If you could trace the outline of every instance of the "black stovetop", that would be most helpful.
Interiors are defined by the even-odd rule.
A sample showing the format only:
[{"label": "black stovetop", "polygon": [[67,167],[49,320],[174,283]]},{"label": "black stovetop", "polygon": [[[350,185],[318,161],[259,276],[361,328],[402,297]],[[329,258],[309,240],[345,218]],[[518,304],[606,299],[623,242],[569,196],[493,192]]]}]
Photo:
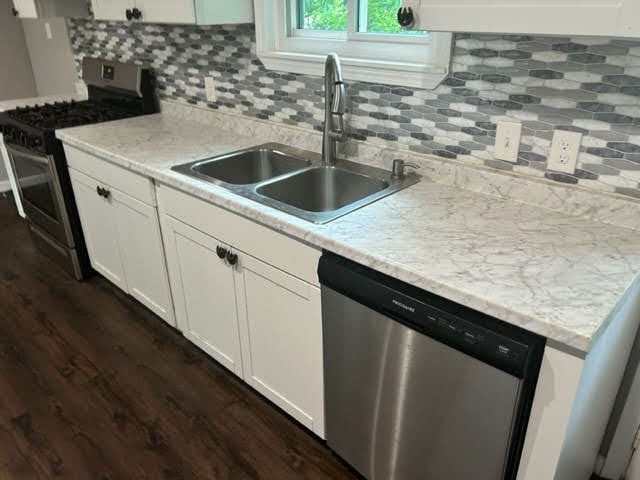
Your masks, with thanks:
[{"label": "black stovetop", "polygon": [[143,101],[139,98],[124,95],[119,97],[110,96],[105,98],[95,98],[84,101],[72,101],[58,102],[18,108],[0,114],[0,130],[6,143],[43,153],[52,153],[55,148],[55,130],[72,127],[128,118],[152,112],[145,111]]},{"label": "black stovetop", "polygon": [[80,102],[73,101],[23,107],[7,112],[8,117],[30,127],[42,130],[52,130],[131,117],[140,113],[133,112],[124,105],[115,105],[111,102],[99,102],[88,100]]}]

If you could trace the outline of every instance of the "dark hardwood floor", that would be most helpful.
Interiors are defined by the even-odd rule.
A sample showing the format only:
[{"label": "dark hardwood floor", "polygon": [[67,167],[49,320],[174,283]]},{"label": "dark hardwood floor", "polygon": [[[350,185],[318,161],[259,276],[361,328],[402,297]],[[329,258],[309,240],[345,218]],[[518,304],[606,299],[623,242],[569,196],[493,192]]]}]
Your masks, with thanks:
[{"label": "dark hardwood floor", "polygon": [[139,304],[98,276],[82,283],[76,282],[33,248],[22,220],[16,215],[11,198],[0,195],[0,480],[52,478],[87,479],[352,479],[357,477],[317,439],[212,360]]}]

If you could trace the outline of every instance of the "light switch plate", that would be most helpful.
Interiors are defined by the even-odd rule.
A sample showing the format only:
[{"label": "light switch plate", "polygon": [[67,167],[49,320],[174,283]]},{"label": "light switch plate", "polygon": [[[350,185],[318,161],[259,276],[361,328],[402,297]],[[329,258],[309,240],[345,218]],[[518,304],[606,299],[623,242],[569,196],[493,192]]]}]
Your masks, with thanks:
[{"label": "light switch plate", "polygon": [[515,163],[517,160],[519,150],[522,128],[522,124],[518,122],[506,121],[498,121],[497,126],[494,153],[494,158]]},{"label": "light switch plate", "polygon": [[217,94],[216,92],[214,78],[212,77],[206,77],[204,78],[205,84],[205,89],[206,97],[208,102],[216,102],[217,98]]},{"label": "light switch plate", "polygon": [[556,130],[554,133],[551,149],[546,169],[571,174],[575,172],[578,156],[582,138],[582,134],[578,132],[560,130]]}]

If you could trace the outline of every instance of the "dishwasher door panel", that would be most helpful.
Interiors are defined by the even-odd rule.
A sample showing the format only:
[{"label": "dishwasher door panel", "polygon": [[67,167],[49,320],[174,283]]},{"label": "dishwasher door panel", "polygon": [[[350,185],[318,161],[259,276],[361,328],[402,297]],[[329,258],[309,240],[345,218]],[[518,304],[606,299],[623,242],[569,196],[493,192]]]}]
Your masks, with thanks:
[{"label": "dishwasher door panel", "polygon": [[511,433],[521,389],[520,379],[441,343],[324,286],[322,292],[325,363],[325,386],[326,436],[328,445],[370,480],[469,480],[497,480],[503,478],[510,444]]}]

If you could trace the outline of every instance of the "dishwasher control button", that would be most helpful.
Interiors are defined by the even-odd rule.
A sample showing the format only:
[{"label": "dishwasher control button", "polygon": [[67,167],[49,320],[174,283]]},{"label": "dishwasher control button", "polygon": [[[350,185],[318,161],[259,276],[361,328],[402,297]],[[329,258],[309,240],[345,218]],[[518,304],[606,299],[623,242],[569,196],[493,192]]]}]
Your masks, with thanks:
[{"label": "dishwasher control button", "polygon": [[449,333],[454,334],[458,333],[459,329],[457,325],[453,323],[441,318],[439,321],[440,328],[441,327],[449,332]]},{"label": "dishwasher control button", "polygon": [[464,339],[466,343],[473,344],[477,344],[480,340],[477,334],[473,333],[474,332],[465,331],[464,334]]},{"label": "dishwasher control button", "polygon": [[497,353],[498,353],[506,357],[510,357],[511,355],[511,348],[505,345],[501,344],[499,344],[497,348]]}]

